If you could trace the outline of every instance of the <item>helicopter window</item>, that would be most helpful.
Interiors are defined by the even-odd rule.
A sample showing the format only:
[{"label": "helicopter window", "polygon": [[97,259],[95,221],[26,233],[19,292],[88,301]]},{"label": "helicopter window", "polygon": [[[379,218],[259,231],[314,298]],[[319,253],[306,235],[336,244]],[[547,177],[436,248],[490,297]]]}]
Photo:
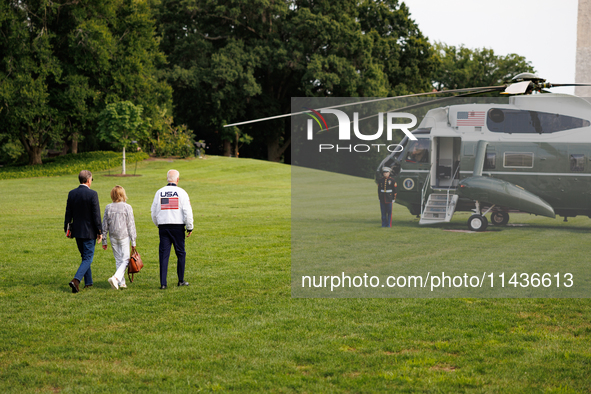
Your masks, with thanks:
[{"label": "helicopter window", "polygon": [[394,150],[396,151],[391,154],[392,158],[396,160],[399,160],[401,156],[405,151],[406,145],[407,145],[409,140],[407,135],[401,141],[399,144],[399,145],[401,148],[401,150]]},{"label": "helicopter window", "polygon": [[515,168],[533,168],[533,153],[525,153],[505,152],[504,155],[504,167]]},{"label": "helicopter window", "polygon": [[508,133],[552,133],[572,129],[591,126],[591,122],[587,120],[564,115],[543,112],[500,108],[493,108],[488,111],[487,122],[487,126],[490,131]]},{"label": "helicopter window", "polygon": [[415,163],[429,163],[429,155],[430,139],[423,138],[416,141],[409,145],[408,149],[408,153],[406,157],[406,162]]},{"label": "helicopter window", "polygon": [[492,152],[494,153],[488,153],[487,152],[483,170],[488,170],[495,169],[496,167],[496,153]]},{"label": "helicopter window", "polygon": [[570,170],[574,172],[583,172],[584,168],[585,158],[583,154],[571,154],[570,157]]}]

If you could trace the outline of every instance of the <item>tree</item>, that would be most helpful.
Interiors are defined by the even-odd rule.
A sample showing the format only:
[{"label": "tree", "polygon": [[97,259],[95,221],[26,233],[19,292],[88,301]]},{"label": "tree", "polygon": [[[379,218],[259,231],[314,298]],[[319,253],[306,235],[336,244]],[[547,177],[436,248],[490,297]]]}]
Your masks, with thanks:
[{"label": "tree", "polygon": [[132,103],[127,101],[108,104],[105,109],[100,113],[98,122],[99,138],[122,148],[122,174],[126,174],[125,153],[127,148],[133,143],[137,143],[137,140],[148,137],[147,129],[144,125],[142,118],[143,107],[140,105],[136,106]]},{"label": "tree", "polygon": [[[167,54],[169,62],[165,72],[174,90],[175,116],[197,132],[199,137],[216,143],[221,148],[225,139],[229,145],[233,133],[224,131],[223,125],[237,120],[263,117],[291,112],[291,97],[310,96],[319,97],[366,96],[381,96],[428,87],[430,82],[431,53],[429,45],[409,16],[407,8],[396,0],[374,1],[339,0],[254,2],[245,0],[162,0],[157,16],[162,50]],[[253,143],[243,149],[245,156],[279,161],[291,142],[289,120],[278,120],[244,127],[239,130],[253,138]]]},{"label": "tree", "polygon": [[40,164],[42,150],[49,146],[57,147],[69,142],[73,152],[77,151],[79,141],[83,140],[87,148],[97,146],[98,141],[93,132],[97,126],[97,117],[107,104],[128,100],[143,106],[145,118],[156,118],[164,111],[172,108],[170,87],[158,78],[156,66],[166,61],[159,50],[148,0],[82,0],[58,3],[48,0],[11,0],[0,3],[0,81],[0,133],[17,135],[28,153],[30,164]]},{"label": "tree", "polygon": [[536,72],[530,62],[523,57],[516,54],[511,54],[504,56],[495,55],[493,49],[470,49],[463,46],[457,47],[439,43],[434,44],[437,65],[433,75],[433,84],[437,90],[487,86],[494,86],[507,82],[516,75],[523,72]]},{"label": "tree", "polygon": [[29,156],[29,164],[41,164],[41,152],[54,139],[60,138],[62,131],[60,115],[49,103],[49,89],[47,80],[60,77],[62,71],[51,52],[51,33],[41,28],[37,29],[35,24],[41,22],[39,18],[33,15],[25,4],[18,2],[3,2],[0,6],[0,41],[0,51],[3,55],[0,64],[0,106],[0,132],[10,134],[19,139]]}]

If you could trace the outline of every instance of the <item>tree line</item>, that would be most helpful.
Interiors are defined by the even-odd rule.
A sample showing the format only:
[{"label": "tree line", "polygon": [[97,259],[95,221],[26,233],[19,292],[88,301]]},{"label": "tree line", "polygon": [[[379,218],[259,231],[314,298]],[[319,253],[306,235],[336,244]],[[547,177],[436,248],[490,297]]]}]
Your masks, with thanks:
[{"label": "tree line", "polygon": [[225,124],[242,120],[266,117],[291,111],[291,97],[381,97],[471,86],[488,86],[501,83],[519,72],[535,70],[524,57],[514,54],[499,57],[490,49],[472,49],[429,42],[412,18],[407,5],[396,0],[139,0],[8,0],[0,3],[0,163],[10,163],[27,156],[29,164],[40,164],[46,150],[69,152],[136,147],[160,155],[188,155],[194,153],[196,141],[205,141],[209,153],[290,162],[290,121],[278,120],[225,129]]}]

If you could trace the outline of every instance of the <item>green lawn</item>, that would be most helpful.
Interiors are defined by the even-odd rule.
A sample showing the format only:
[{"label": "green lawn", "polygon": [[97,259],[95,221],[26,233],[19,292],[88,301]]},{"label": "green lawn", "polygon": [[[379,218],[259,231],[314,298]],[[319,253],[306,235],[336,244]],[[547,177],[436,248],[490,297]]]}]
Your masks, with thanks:
[{"label": "green lawn", "polygon": [[[467,221],[472,212],[455,212],[452,222],[428,226],[418,226],[418,219],[400,205],[394,205],[393,228],[380,228],[380,212],[374,180],[295,167],[292,170],[292,270],[293,296],[300,297],[480,297],[552,297],[589,298],[591,294],[591,267],[589,263],[591,222],[586,216],[570,218],[568,222],[532,215],[511,213],[509,226],[489,226],[486,232],[467,232]],[[315,283],[320,284],[320,278],[334,278],[337,285],[344,275],[361,279],[364,274],[379,280],[381,284],[354,286],[327,287],[310,287],[310,279],[302,288],[302,277],[314,277]],[[420,276],[424,279],[423,288],[386,286],[386,278],[398,278],[403,285],[406,278]],[[427,278],[428,273],[435,286],[439,284],[444,273],[447,278],[445,287],[431,287],[431,280]],[[464,275],[473,283],[468,287]],[[458,287],[449,284],[452,277]],[[504,274],[504,288],[501,282]]]},{"label": "green lawn", "polygon": [[[73,295],[68,285],[80,262],[74,241],[65,238],[62,229],[67,192],[78,185],[76,176],[0,180],[0,392],[27,393],[131,392],[184,393],[219,391],[264,392],[539,392],[568,393],[591,392],[591,302],[587,299],[498,299],[488,298],[418,299],[414,298],[348,299],[291,298],[290,281],[290,166],[244,159],[210,157],[204,160],[153,161],[137,164],[141,177],[115,178],[95,172],[93,188],[99,192],[102,210],[109,201],[109,190],[116,184],[123,185],[134,209],[138,231],[138,247],[146,265],[127,290],[113,291],[106,280],[116,270],[111,250],[97,250],[93,264],[94,288]],[[158,290],[157,231],[150,220],[150,207],[155,191],[165,184],[166,171],[173,167],[181,172],[180,185],[190,193],[197,229],[187,241],[187,277],[190,287]],[[489,252],[505,238],[528,240],[543,237],[545,243],[559,245],[570,239],[566,252],[559,248],[557,258],[588,255],[585,240],[590,225],[585,217],[563,224],[546,218],[523,233],[516,228],[484,234],[463,242],[458,259],[468,259],[470,248],[484,247]],[[413,240],[475,235],[443,232],[441,228],[420,229],[405,209],[397,206],[394,213],[400,224],[391,234],[405,238],[404,244],[410,248]],[[176,283],[174,256],[169,271],[169,284]],[[459,216],[450,227],[462,228],[467,217]],[[366,238],[385,229],[364,227]],[[501,259],[511,251],[499,250]],[[451,250],[442,257],[451,260]],[[524,256],[533,252],[524,247]]]}]

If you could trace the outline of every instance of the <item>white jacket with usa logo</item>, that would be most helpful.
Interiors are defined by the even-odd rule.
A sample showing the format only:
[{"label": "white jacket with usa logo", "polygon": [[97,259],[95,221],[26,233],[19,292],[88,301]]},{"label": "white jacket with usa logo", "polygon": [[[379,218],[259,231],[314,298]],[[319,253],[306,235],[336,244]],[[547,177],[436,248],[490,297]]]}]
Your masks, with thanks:
[{"label": "white jacket with usa logo", "polygon": [[155,195],[151,210],[151,214],[152,220],[156,226],[167,224],[184,224],[187,231],[193,231],[193,215],[189,197],[187,192],[181,188],[173,184],[170,184],[158,190]]}]

